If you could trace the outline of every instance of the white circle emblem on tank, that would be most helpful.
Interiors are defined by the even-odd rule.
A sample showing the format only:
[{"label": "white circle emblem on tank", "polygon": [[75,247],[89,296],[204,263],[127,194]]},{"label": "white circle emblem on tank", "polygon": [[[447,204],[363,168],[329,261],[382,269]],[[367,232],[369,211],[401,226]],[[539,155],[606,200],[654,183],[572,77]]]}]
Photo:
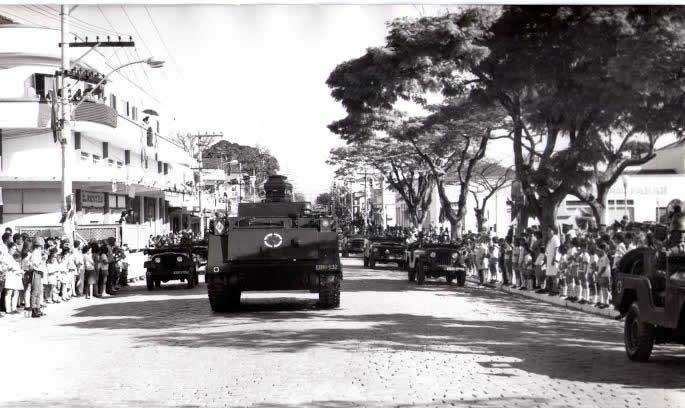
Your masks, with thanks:
[{"label": "white circle emblem on tank", "polygon": [[273,232],[266,235],[263,240],[265,245],[270,248],[277,248],[281,246],[283,242],[283,240],[282,236],[277,233]]}]

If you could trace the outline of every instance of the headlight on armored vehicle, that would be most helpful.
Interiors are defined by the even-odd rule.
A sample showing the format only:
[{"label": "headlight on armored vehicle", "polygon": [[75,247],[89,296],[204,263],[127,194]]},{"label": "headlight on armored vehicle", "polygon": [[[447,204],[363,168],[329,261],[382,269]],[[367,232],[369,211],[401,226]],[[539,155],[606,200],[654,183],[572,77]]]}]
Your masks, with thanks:
[{"label": "headlight on armored vehicle", "polygon": [[432,258],[435,258],[436,257],[436,253],[434,252],[432,252],[428,255]]},{"label": "headlight on armored vehicle", "polygon": [[378,252],[378,248],[372,248],[373,253],[374,252]]},{"label": "headlight on armored vehicle", "polygon": [[451,258],[454,260],[458,259],[459,255],[459,253],[458,253],[454,252],[456,253],[452,253]]},{"label": "headlight on armored vehicle", "polygon": [[160,262],[161,264],[161,258],[156,258],[155,257],[154,262],[159,264]]},{"label": "headlight on armored vehicle", "polygon": [[176,258],[176,261],[180,263],[181,262],[183,262],[183,257],[179,256]]},{"label": "headlight on armored vehicle", "polygon": [[214,226],[216,233],[217,234],[219,235],[223,233],[225,229],[225,226],[223,222],[221,221],[217,221]]}]

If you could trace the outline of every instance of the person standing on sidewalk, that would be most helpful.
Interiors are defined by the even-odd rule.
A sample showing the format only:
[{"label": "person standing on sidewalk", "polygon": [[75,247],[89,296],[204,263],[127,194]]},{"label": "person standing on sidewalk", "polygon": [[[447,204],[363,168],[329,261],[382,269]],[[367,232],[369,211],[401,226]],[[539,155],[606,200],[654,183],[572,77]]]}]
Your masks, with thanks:
[{"label": "person standing on sidewalk", "polygon": [[554,284],[557,277],[558,271],[559,254],[560,240],[556,226],[551,225],[546,228],[547,242],[545,246],[545,258],[546,262],[545,275],[545,287],[540,291],[544,292],[548,292],[553,295],[555,291],[555,286]]},{"label": "person standing on sidewalk", "polygon": [[520,288],[523,286],[522,281],[519,264],[520,260],[520,241],[518,237],[513,239],[513,246],[511,250],[511,269],[512,269],[516,287]]},{"label": "person standing on sidewalk", "polygon": [[498,271],[499,267],[500,249],[497,236],[491,239],[491,244],[489,250],[489,258],[488,262],[490,274],[490,280],[489,280],[491,284],[497,282],[499,274]]},{"label": "person standing on sidewalk", "polygon": [[34,239],[33,244],[33,250],[30,256],[30,266],[32,274],[31,285],[30,308],[31,306],[32,313],[31,317],[38,318],[45,314],[40,311],[43,292],[43,279],[47,278],[47,270],[45,262],[44,251],[45,241],[39,237]]}]

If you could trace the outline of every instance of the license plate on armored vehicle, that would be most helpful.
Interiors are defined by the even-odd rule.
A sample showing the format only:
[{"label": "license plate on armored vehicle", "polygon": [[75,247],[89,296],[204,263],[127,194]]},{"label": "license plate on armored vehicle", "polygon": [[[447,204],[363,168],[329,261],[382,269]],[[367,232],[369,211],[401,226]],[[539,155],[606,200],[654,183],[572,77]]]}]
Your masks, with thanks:
[{"label": "license plate on armored vehicle", "polygon": [[188,271],[173,271],[173,275],[184,275],[188,273]]}]

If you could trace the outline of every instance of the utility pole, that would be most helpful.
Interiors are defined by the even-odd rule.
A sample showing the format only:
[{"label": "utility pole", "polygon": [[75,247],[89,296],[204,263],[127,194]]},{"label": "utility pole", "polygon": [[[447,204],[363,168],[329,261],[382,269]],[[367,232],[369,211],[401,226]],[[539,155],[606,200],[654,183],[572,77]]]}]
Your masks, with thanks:
[{"label": "utility pole", "polygon": [[200,220],[200,237],[204,239],[205,223],[205,219],[203,211],[202,198],[202,190],[203,184],[202,180],[203,162],[203,148],[201,144],[201,139],[208,138],[223,138],[223,133],[206,133],[202,134],[196,134],[190,136],[190,142],[191,146],[195,140],[198,151],[199,177],[198,196]]},{"label": "utility pole", "polygon": [[63,227],[65,235],[72,241],[74,238],[74,228],[73,212],[75,206],[73,202],[72,188],[71,161],[68,156],[68,145],[71,134],[70,111],[70,105],[66,85],[66,74],[70,69],[68,33],[69,35],[69,6],[63,3],[60,10],[61,30],[61,73],[59,77],[60,101],[61,112],[59,126],[59,140],[61,147],[62,173],[62,200],[61,204],[63,216]]},{"label": "utility pole", "polygon": [[[95,42],[88,42],[86,36],[86,41],[70,43],[68,39],[70,32],[69,15],[77,6],[70,6],[64,3],[60,7],[60,24],[61,36],[59,45],[61,52],[60,70],[56,76],[59,93],[60,121],[53,120],[53,131],[60,144],[62,170],[61,179],[61,189],[62,197],[61,202],[63,230],[68,239],[73,240],[75,231],[74,212],[76,207],[73,196],[72,173],[72,152],[68,149],[72,130],[72,107],[70,97],[70,90],[67,84],[67,78],[72,78],[70,58],[70,47],[89,47],[90,49],[75,61],[78,62],[89,53],[98,47],[132,47],[136,44],[132,41],[122,42],[121,40],[117,41],[100,41],[97,36]],[[98,84],[104,83],[104,78]]]}]

